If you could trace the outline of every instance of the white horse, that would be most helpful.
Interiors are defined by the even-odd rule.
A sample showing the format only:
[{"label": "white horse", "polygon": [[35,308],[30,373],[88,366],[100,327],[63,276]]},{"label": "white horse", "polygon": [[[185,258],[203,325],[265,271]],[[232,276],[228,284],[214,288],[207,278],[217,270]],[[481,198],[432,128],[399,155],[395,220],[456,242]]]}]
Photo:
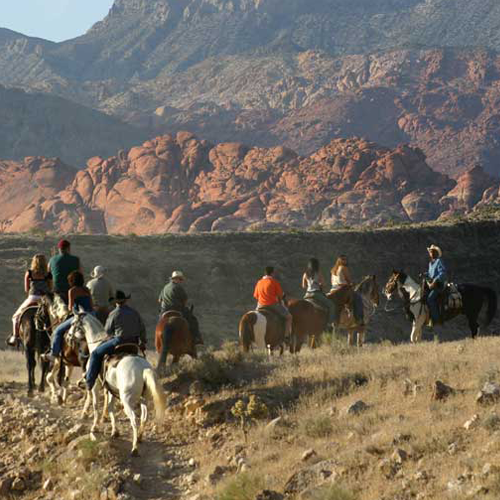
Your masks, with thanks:
[{"label": "white horse", "polygon": [[411,342],[414,343],[421,341],[422,335],[422,330],[424,326],[428,321],[430,316],[429,308],[423,299],[423,293],[421,285],[404,273],[394,271],[386,285],[384,291],[388,301],[392,300],[393,296],[397,292],[401,299],[404,301],[406,310],[412,318]]},{"label": "white horse", "polygon": [[[116,365],[108,369],[105,380],[105,390],[108,396],[108,409],[112,427],[111,437],[118,437],[114,412],[114,394],[118,394],[126,414],[130,421],[133,432],[132,455],[138,456],[138,443],[142,438],[145,423],[148,415],[147,406],[141,399],[146,389],[153,399],[157,421],[162,421],[165,410],[165,395],[163,389],[156,376],[152,366],[147,360],[136,355],[125,355]],[[85,337],[91,354],[100,343],[108,338],[99,320],[92,315],[80,312],[73,326],[76,337]],[[91,431],[91,438],[93,438],[97,427],[98,419],[97,394],[95,390],[96,384],[92,392],[92,399],[94,414],[94,419]],[[135,409],[140,403],[141,415],[139,429],[136,420]]]}]

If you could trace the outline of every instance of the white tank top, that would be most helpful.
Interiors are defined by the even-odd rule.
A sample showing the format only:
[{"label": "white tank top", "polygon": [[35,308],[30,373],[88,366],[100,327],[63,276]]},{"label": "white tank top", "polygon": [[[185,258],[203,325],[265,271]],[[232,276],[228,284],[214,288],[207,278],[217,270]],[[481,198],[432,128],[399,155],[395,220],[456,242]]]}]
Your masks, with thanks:
[{"label": "white tank top", "polygon": [[331,277],[331,282],[332,290],[337,290],[342,287],[342,286],[347,284],[347,282],[344,277],[342,274],[342,276],[334,274],[332,274]]},{"label": "white tank top", "polygon": [[312,277],[308,277],[306,274],[307,288],[307,293],[312,293],[316,292],[321,291],[321,286],[318,280],[318,276],[316,275]]}]

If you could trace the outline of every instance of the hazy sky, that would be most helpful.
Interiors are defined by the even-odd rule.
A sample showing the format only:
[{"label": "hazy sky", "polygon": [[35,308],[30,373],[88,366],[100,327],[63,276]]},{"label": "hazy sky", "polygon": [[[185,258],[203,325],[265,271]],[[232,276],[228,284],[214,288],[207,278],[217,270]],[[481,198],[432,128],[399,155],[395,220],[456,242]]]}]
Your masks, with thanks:
[{"label": "hazy sky", "polygon": [[84,33],[96,22],[104,18],[113,3],[113,0],[0,0],[0,27],[7,28],[30,36],[34,36],[54,41],[60,41],[76,37]]}]

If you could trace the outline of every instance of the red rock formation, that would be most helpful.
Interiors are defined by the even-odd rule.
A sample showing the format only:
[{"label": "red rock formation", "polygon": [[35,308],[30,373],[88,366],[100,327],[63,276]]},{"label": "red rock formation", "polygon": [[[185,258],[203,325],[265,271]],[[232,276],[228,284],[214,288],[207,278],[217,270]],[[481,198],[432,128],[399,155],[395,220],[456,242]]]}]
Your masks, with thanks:
[{"label": "red rock formation", "polygon": [[[305,158],[286,148],[249,148],[239,143],[225,143],[214,146],[185,132],[180,132],[174,137],[169,135],[158,137],[109,159],[95,157],[88,160],[86,169],[76,172],[54,160],[28,159],[22,164],[3,163],[3,177],[0,171],[0,190],[6,194],[15,184],[18,195],[14,200],[5,195],[0,204],[7,219],[2,226],[12,231],[25,231],[37,227],[60,232],[143,234],[170,232],[231,231],[265,228],[382,224],[391,221],[422,221],[435,219],[445,212],[458,208],[471,209],[494,182],[478,168],[456,181],[430,169],[421,150],[407,146],[388,149],[362,139],[338,139]],[[29,196],[19,196],[24,189]]]}]

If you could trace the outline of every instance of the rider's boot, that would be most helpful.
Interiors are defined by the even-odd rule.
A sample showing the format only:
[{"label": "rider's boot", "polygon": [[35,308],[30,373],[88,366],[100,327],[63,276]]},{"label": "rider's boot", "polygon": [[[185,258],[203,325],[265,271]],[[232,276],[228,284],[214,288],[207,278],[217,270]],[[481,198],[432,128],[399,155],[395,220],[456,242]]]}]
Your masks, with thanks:
[{"label": "rider's boot", "polygon": [[18,337],[14,334],[13,334],[8,338],[7,343],[7,345],[14,347],[16,346],[18,341]]},{"label": "rider's boot", "polygon": [[56,356],[49,352],[50,353],[45,353],[41,355],[41,357],[42,361],[49,362],[55,362],[57,358]]}]

